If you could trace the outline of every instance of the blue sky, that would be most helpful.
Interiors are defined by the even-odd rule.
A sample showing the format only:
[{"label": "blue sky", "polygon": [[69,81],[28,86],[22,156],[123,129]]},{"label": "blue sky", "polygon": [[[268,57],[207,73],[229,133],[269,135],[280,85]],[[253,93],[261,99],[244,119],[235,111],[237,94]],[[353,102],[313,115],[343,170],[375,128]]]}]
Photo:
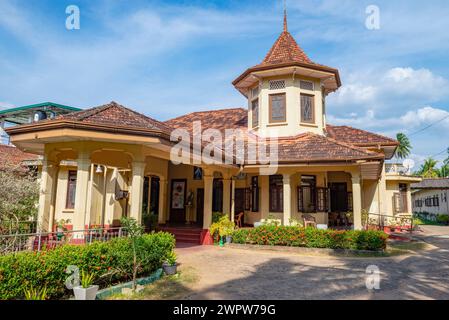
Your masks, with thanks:
[{"label": "blue sky", "polygon": [[[84,108],[99,105],[113,100],[160,120],[164,120],[193,111],[244,106],[246,101],[231,85],[232,80],[247,68],[261,61],[282,30],[282,1],[198,1],[44,0],[0,0],[0,108],[50,101]],[[343,85],[338,92],[330,95],[327,103],[328,123],[345,124],[392,136],[401,131],[412,135],[413,158],[419,162],[425,157],[441,153],[435,159],[442,160],[446,155],[440,152],[449,146],[449,116],[449,98],[449,3],[445,0],[413,1],[409,0],[371,1],[349,0],[287,0],[290,31],[313,61],[340,69]],[[65,8],[72,4],[79,6],[81,13],[81,30],[68,31],[65,27]],[[365,26],[366,6],[376,4],[380,10],[380,30],[368,30]],[[435,122],[433,126],[416,134],[412,134]]]}]

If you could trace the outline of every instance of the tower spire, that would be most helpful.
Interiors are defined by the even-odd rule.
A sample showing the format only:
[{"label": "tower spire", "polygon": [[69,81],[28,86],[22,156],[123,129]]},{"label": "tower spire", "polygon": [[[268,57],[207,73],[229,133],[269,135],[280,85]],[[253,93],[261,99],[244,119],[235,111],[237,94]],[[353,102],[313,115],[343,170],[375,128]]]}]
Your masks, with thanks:
[{"label": "tower spire", "polygon": [[287,13],[286,4],[286,0],[283,1],[284,7],[284,24],[283,28],[284,32],[287,32],[288,31],[287,22]]}]

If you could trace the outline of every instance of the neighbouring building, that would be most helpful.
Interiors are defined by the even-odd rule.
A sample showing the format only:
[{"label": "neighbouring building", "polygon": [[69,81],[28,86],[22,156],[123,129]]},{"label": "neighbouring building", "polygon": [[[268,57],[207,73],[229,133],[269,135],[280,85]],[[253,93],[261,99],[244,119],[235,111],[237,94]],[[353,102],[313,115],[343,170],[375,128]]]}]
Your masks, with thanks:
[{"label": "neighbouring building", "polygon": [[429,213],[435,215],[440,215],[442,214],[449,215],[449,178],[436,178],[432,179],[424,179],[419,183],[411,184],[413,207],[413,212],[420,213]]},{"label": "neighbouring building", "polygon": [[[95,225],[116,226],[123,215],[142,221],[147,213],[155,213],[160,226],[178,227],[187,224],[198,231],[198,242],[209,243],[208,229],[212,221],[213,212],[220,211],[234,219],[238,213],[244,225],[252,225],[269,217],[288,225],[294,219],[301,220],[303,215],[312,215],[318,223],[338,226],[345,223],[356,229],[362,229],[362,210],[379,215],[408,215],[412,213],[410,184],[421,180],[386,167],[385,161],[392,158],[398,145],[396,140],[377,134],[346,126],[335,126],[326,122],[326,97],[340,88],[341,82],[338,70],[313,62],[299,46],[287,29],[287,21],[285,16],[283,31],[261,63],[246,70],[233,81],[233,85],[248,101],[247,108],[240,108],[195,112],[162,122],[138,113],[115,102],[97,107],[36,122],[7,128],[12,143],[24,151],[42,156],[41,171],[41,191],[39,203],[39,220],[42,230],[53,230],[57,220],[70,218],[70,227],[78,231]],[[222,133],[227,129],[242,129],[243,135],[234,142],[241,147],[229,149],[217,147],[206,158],[188,157],[184,163],[176,165],[170,159],[170,153],[179,142],[170,139],[173,130],[185,128],[189,139],[196,138],[193,124],[196,120],[201,123],[202,130],[215,129]],[[261,137],[277,138],[275,145],[268,140],[260,143],[265,147],[277,149],[277,171],[268,173],[269,166],[262,160],[225,163],[210,161],[219,153],[236,161],[238,152],[250,150],[250,141]],[[199,151],[208,150],[208,144],[202,143]],[[76,237],[80,242],[84,239],[81,231]],[[352,218],[346,218],[348,212],[352,212]]]}]

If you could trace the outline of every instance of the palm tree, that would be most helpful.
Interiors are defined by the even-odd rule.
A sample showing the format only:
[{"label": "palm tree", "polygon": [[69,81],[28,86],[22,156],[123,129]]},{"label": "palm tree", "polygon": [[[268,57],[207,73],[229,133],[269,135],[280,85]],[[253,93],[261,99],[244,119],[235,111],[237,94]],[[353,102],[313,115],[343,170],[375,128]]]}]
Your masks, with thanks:
[{"label": "palm tree", "polygon": [[438,170],[438,176],[442,178],[449,178],[449,163],[445,164],[441,165],[443,166]]},{"label": "palm tree", "polygon": [[402,133],[398,133],[396,137],[397,141],[399,142],[399,146],[397,148],[395,152],[395,157],[399,159],[403,159],[408,157],[410,154],[412,147],[409,139],[406,135]]},{"label": "palm tree", "polygon": [[425,178],[429,178],[438,177],[438,169],[436,169],[436,164],[437,166],[438,161],[434,160],[434,159],[430,157],[428,158],[427,158],[421,166],[419,172],[418,170],[418,174]]}]

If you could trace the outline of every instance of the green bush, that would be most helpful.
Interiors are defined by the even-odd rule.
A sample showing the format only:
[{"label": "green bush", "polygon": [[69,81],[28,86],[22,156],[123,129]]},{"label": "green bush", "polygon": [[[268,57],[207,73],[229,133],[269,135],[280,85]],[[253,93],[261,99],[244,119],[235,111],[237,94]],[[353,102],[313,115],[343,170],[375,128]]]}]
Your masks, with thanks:
[{"label": "green bush", "polygon": [[[68,265],[73,265],[86,272],[95,273],[99,286],[104,287],[122,281],[127,281],[132,278],[133,264],[133,256],[131,240],[127,238],[117,238],[107,242],[96,242],[89,245],[78,246],[74,245],[64,245],[51,250],[36,252],[24,252],[0,256],[0,299],[20,299],[24,297],[24,292],[29,288],[47,288],[47,298],[61,298],[70,293],[64,285],[68,275],[65,271]],[[174,237],[170,234],[161,232],[143,235],[140,241],[149,253],[148,258],[138,271],[139,276],[149,275],[159,268],[173,250],[175,243]]]},{"label": "green bush", "polygon": [[233,243],[248,244],[288,246],[319,248],[346,249],[365,250],[382,250],[386,248],[386,241],[388,236],[384,232],[378,231],[354,231],[320,230],[313,228],[305,228],[293,226],[280,226],[266,225],[255,228],[247,229],[238,229],[232,234]]},{"label": "green bush", "polygon": [[437,222],[441,224],[446,224],[446,226],[449,222],[449,215],[443,215],[441,214],[437,216]]}]

